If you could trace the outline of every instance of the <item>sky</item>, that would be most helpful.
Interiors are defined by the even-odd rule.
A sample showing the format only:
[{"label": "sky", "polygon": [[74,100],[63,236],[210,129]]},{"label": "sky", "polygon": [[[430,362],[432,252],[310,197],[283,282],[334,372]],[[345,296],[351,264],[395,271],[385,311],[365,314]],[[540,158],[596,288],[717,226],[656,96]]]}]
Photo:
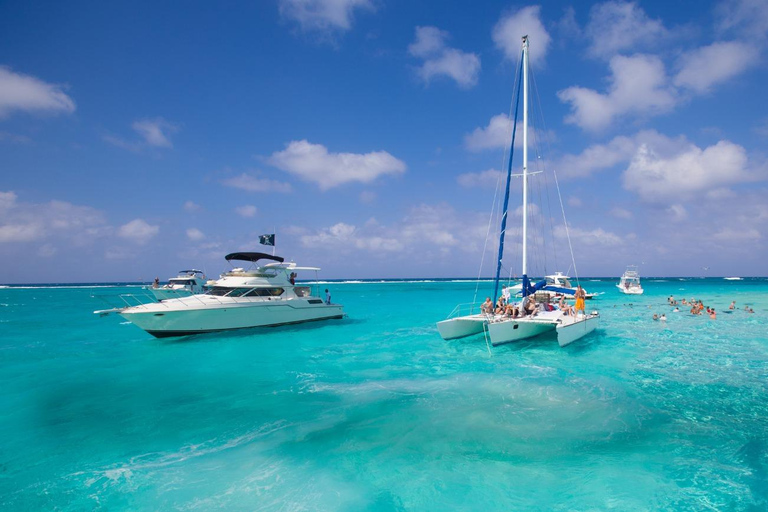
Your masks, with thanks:
[{"label": "sky", "polygon": [[[211,277],[229,268],[223,256],[234,251],[272,251],[258,244],[259,235],[276,232],[277,254],[305,266],[320,266],[324,278],[408,278],[492,276],[498,235],[499,181],[510,141],[512,104],[523,34],[529,36],[532,85],[530,171],[544,171],[531,177],[529,275],[560,271],[587,276],[619,276],[628,264],[637,264],[644,276],[747,276],[768,274],[768,99],[768,4],[764,0],[604,2],[593,3],[423,0],[264,0],[256,2],[9,2],[0,2],[0,283],[96,282],[165,280],[183,268],[203,268]],[[521,179],[512,183],[503,274],[520,274]],[[513,172],[521,172],[519,136]]]}]

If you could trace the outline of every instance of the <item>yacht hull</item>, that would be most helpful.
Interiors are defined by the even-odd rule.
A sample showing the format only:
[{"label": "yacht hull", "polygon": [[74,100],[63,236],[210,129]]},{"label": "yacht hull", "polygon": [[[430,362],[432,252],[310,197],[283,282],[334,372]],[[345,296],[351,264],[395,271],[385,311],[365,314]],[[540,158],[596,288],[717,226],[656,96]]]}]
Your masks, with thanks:
[{"label": "yacht hull", "polygon": [[482,333],[487,322],[485,315],[468,315],[470,316],[459,317],[448,319],[437,323],[437,327],[441,337],[445,340],[455,339]]},{"label": "yacht hull", "polygon": [[319,301],[310,303],[308,300],[294,299],[285,301],[239,302],[222,303],[216,306],[198,307],[185,307],[175,304],[171,307],[162,308],[169,303],[163,302],[150,306],[139,306],[121,311],[120,315],[127,320],[156,337],[170,337],[247,328],[276,326],[331,319],[339,319],[344,317],[342,305],[328,305]]},{"label": "yacht hull", "polygon": [[622,293],[630,295],[642,295],[644,290],[641,288],[628,288],[617,285],[617,287]]}]

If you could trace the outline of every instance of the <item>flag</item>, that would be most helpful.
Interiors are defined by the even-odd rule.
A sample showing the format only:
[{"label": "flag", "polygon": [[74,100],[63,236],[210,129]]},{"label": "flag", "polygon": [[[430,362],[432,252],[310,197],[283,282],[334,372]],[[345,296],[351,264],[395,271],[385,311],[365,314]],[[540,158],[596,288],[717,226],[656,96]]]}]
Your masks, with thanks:
[{"label": "flag", "polygon": [[263,245],[270,246],[275,246],[275,234],[267,234],[263,235],[259,235],[259,243]]}]

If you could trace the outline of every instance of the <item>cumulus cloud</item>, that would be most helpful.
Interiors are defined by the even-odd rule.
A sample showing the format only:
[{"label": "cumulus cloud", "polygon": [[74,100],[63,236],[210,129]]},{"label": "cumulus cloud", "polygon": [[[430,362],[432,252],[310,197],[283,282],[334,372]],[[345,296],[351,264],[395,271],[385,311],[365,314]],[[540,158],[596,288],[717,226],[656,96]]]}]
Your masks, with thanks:
[{"label": "cumulus cloud", "polygon": [[551,37],[540,20],[540,6],[529,6],[516,11],[503,15],[493,28],[492,38],[497,48],[502,51],[506,58],[515,62],[520,58],[522,46],[522,36],[529,35],[530,52],[537,58],[531,60],[531,65],[543,65],[551,41]]},{"label": "cumulus cloud", "polygon": [[273,180],[266,178],[260,178],[243,172],[241,175],[224,180],[223,184],[227,186],[240,189],[251,192],[270,192],[289,193],[293,190],[290,183]]},{"label": "cumulus cloud", "polygon": [[236,208],[236,212],[241,216],[245,218],[250,218],[254,217],[257,213],[257,208],[252,205],[244,205]]},{"label": "cumulus cloud", "polygon": [[571,104],[572,113],[564,120],[588,130],[601,130],[609,126],[616,118],[627,114],[648,115],[666,112],[672,109],[676,102],[675,92],[668,82],[663,63],[658,57],[649,55],[635,55],[630,57],[616,56],[609,62],[612,73],[608,90],[605,94],[589,89],[575,86],[559,91],[558,96],[561,101]]},{"label": "cumulus cloud", "polygon": [[138,218],[131,221],[121,226],[118,230],[117,234],[121,237],[141,245],[145,244],[159,233],[159,226],[152,226],[142,219]]},{"label": "cumulus cloud", "polygon": [[18,243],[40,241],[60,240],[69,244],[82,245],[108,233],[110,229],[103,213],[90,207],[74,205],[70,203],[56,200],[45,203],[27,203],[19,201],[15,192],[0,192],[0,243]]},{"label": "cumulus cloud", "polygon": [[200,241],[204,239],[205,239],[205,237],[204,233],[200,230],[196,228],[190,228],[186,230],[186,234],[189,240],[194,241]]},{"label": "cumulus cloud", "polygon": [[[464,136],[464,145],[470,151],[477,152],[491,149],[508,148],[509,146],[512,134],[512,120],[507,114],[498,114],[490,119],[487,126],[475,128],[473,132]],[[529,126],[528,135],[530,141],[535,141],[539,143],[554,139],[554,134],[550,132],[543,133]],[[515,144],[516,149],[522,147],[522,122],[518,122]]]},{"label": "cumulus cloud", "polygon": [[608,247],[613,247],[622,245],[626,242],[622,237],[612,232],[604,230],[603,228],[597,228],[592,230],[573,227],[569,225],[567,234],[564,225],[559,225],[554,228],[554,234],[558,239],[565,240],[569,234],[571,239],[576,245]]},{"label": "cumulus cloud", "polygon": [[611,57],[621,52],[636,49],[639,45],[650,46],[655,46],[670,36],[669,32],[663,25],[661,21],[649,18],[643,9],[634,2],[610,1],[594,5],[591,9],[589,21],[585,29],[585,34],[591,41],[589,51],[592,56],[599,57]]},{"label": "cumulus cloud", "polygon": [[704,93],[709,92],[712,86],[726,81],[739,74],[758,62],[759,58],[759,52],[757,48],[749,44],[740,42],[717,42],[708,46],[702,47],[683,55],[679,60],[680,69],[674,79],[674,85],[688,88],[698,93]]},{"label": "cumulus cloud", "polygon": [[623,175],[624,187],[639,194],[641,198],[651,201],[670,198],[686,197],[726,185],[758,179],[758,174],[748,169],[748,158],[744,148],[729,141],[723,140],[714,145],[703,149],[691,143],[680,144],[673,152],[661,152],[645,143],[640,146]]},{"label": "cumulus cloud", "polygon": [[427,85],[434,77],[443,75],[453,79],[462,88],[470,88],[477,84],[478,77],[481,66],[480,59],[478,55],[451,48],[445,44],[450,34],[435,27],[429,26],[415,28],[415,40],[408,48],[409,54],[423,60],[422,65],[416,69],[418,75]]},{"label": "cumulus cloud", "polygon": [[296,22],[302,30],[307,31],[329,32],[346,31],[351,28],[355,10],[375,10],[372,0],[279,0],[279,13],[284,18]]},{"label": "cumulus cloud", "polygon": [[406,164],[385,151],[372,152],[364,154],[346,153],[330,153],[325,146],[318,144],[313,144],[305,140],[289,142],[283,151],[275,152],[269,157],[268,162],[275,167],[299,177],[305,181],[316,183],[322,191],[350,182],[370,183],[383,175],[396,175],[404,173],[406,169]]},{"label": "cumulus cloud", "polygon": [[63,86],[50,84],[32,76],[13,72],[8,67],[0,66],[0,119],[15,111],[53,114],[74,112],[76,107],[74,102],[68,95],[63,92]]},{"label": "cumulus cloud", "polygon": [[476,187],[485,188],[495,188],[497,185],[504,175],[505,174],[501,171],[493,169],[487,169],[489,170],[473,173],[466,173],[462,174],[457,177],[457,183],[464,188],[472,188]]}]

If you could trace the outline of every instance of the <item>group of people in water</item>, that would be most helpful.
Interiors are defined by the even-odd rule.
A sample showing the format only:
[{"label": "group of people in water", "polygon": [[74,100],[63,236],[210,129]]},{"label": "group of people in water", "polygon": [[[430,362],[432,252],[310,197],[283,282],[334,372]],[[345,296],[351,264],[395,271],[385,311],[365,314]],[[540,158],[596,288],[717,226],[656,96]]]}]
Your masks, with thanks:
[{"label": "group of people in water", "polygon": [[[670,306],[674,306],[673,312],[680,312],[680,306],[690,306],[690,314],[698,316],[702,315],[706,315],[713,320],[717,319],[717,314],[714,307],[706,306],[704,305],[703,301],[695,299],[687,300],[684,298],[679,302],[672,295],[667,299]],[[666,316],[663,313],[660,317],[658,314],[654,314],[653,319],[662,321],[666,320]],[[731,310],[736,310],[736,302],[734,299],[731,303],[728,309]],[[744,310],[749,313],[754,313],[754,310],[750,306],[745,305]]]},{"label": "group of people in water", "polygon": [[505,287],[501,295],[494,304],[488,296],[485,301],[481,306],[481,312],[489,315],[493,314],[513,318],[519,318],[527,316],[533,316],[537,314],[541,311],[554,311],[556,308],[560,310],[566,315],[574,315],[580,311],[584,313],[585,307],[584,300],[587,294],[579,285],[574,295],[575,301],[574,307],[566,302],[565,296],[560,296],[559,302],[556,306],[550,303],[549,299],[537,302],[535,294],[531,294],[523,298],[521,302],[515,303],[511,301],[511,296],[510,289]]}]

